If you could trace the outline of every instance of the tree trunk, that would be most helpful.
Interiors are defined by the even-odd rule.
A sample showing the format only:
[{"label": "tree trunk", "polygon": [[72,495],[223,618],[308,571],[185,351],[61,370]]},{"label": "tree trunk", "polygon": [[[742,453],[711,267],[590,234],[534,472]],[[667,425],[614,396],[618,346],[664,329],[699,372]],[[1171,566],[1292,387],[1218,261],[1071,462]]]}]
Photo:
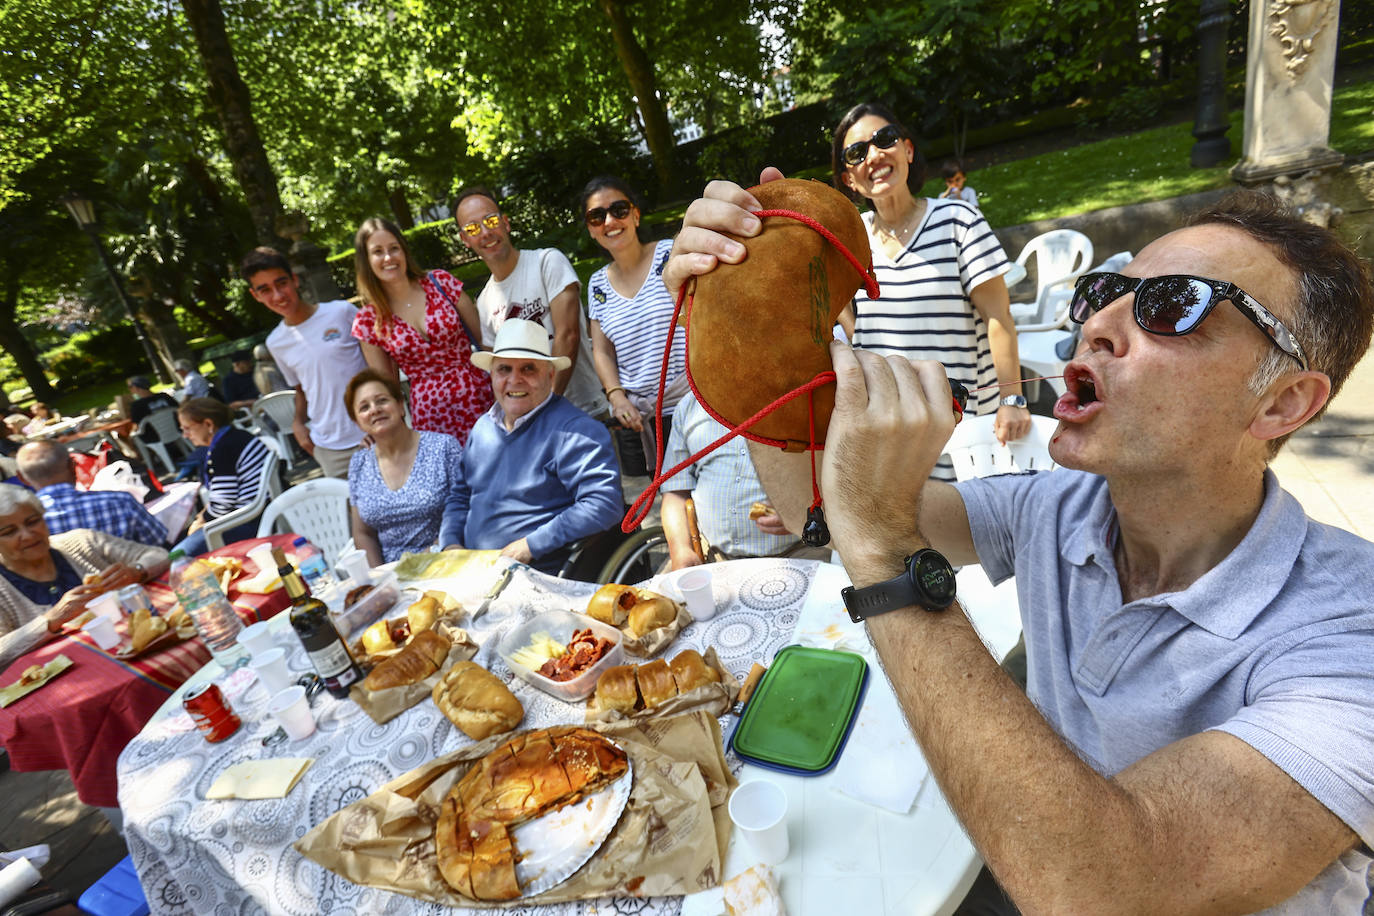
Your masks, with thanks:
[{"label": "tree trunk", "polygon": [[186,334],[176,321],[172,303],[159,297],[152,296],[140,300],[137,307],[138,316],[149,337],[162,360],[169,366],[178,358],[191,356]]},{"label": "tree trunk", "polygon": [[610,22],[617,55],[624,69],[642,115],[645,137],[652,156],[657,176],[664,190],[671,188],[675,173],[675,144],[666,109],[658,94],[653,66],[645,51],[636,38],[628,15],[621,0],[599,0],[601,8]]},{"label": "tree trunk", "polygon": [[248,204],[259,243],[286,251],[290,245],[276,233],[275,225],[281,206],[277,182],[253,118],[250,92],[240,75],[227,33],[219,0],[180,0],[193,32],[209,85],[209,99],[219,118],[235,175]]},{"label": "tree trunk", "polygon": [[198,265],[192,284],[192,294],[180,303],[187,311],[230,339],[246,336],[253,331],[236,315],[230,311],[223,295],[223,279],[207,264]]},{"label": "tree trunk", "polygon": [[18,272],[9,272],[6,278],[4,299],[0,303],[0,341],[4,341],[3,348],[12,356],[36,398],[40,400],[56,399],[57,395],[46,376],[45,371],[35,351],[21,332],[15,317],[20,289],[20,277]]},{"label": "tree trunk", "polygon": [[396,223],[404,231],[414,228],[415,222],[404,187],[395,185],[388,194],[388,203]]}]

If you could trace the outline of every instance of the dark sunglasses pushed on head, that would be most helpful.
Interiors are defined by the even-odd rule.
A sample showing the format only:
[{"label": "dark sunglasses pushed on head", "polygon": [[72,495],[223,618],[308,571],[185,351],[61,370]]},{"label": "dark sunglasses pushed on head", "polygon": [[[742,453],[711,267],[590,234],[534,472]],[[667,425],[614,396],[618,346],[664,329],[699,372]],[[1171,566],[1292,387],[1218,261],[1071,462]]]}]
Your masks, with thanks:
[{"label": "dark sunglasses pushed on head", "polygon": [[1127,294],[1135,293],[1133,310],[1136,323],[1147,332],[1164,336],[1182,336],[1194,331],[1220,301],[1229,300],[1281,350],[1296,360],[1304,371],[1308,368],[1307,359],[1293,334],[1270,312],[1233,283],[1188,275],[1170,275],[1137,279],[1114,273],[1089,273],[1078,278],[1070,305],[1070,316],[1073,321],[1082,324],[1094,313]]},{"label": "dark sunglasses pushed on head", "polygon": [[595,227],[603,225],[608,214],[618,220],[626,220],[630,214],[632,209],[631,201],[624,199],[620,199],[605,207],[598,207],[587,210],[584,217],[587,224]]},{"label": "dark sunglasses pushed on head", "polygon": [[864,161],[868,153],[870,145],[883,149],[891,148],[901,137],[899,129],[895,126],[889,124],[875,131],[870,139],[855,142],[845,147],[842,154],[842,159],[846,166],[854,166]]}]

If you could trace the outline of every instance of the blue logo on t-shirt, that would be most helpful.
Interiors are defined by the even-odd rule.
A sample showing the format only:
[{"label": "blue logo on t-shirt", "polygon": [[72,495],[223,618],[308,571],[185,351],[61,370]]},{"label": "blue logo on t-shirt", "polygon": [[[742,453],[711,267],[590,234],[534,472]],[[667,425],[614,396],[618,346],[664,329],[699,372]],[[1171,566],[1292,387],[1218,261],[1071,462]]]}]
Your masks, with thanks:
[{"label": "blue logo on t-shirt", "polygon": [[607,300],[607,295],[603,288],[595,285],[592,289],[592,295],[595,301],[599,304],[604,304]]},{"label": "blue logo on t-shirt", "polygon": [[323,343],[333,342],[341,338],[343,335],[342,331],[338,328],[334,327],[329,327],[324,332],[322,336]]}]

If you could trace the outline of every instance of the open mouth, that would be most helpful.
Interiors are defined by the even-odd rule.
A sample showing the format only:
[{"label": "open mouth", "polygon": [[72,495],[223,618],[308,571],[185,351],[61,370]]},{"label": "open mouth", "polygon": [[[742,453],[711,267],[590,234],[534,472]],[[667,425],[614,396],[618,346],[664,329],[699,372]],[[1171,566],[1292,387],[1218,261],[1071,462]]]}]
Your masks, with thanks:
[{"label": "open mouth", "polygon": [[1064,377],[1066,392],[1055,404],[1054,414],[1057,419],[1076,419],[1089,413],[1094,406],[1103,403],[1098,391],[1099,383],[1087,367],[1077,364],[1070,364],[1066,369]]}]

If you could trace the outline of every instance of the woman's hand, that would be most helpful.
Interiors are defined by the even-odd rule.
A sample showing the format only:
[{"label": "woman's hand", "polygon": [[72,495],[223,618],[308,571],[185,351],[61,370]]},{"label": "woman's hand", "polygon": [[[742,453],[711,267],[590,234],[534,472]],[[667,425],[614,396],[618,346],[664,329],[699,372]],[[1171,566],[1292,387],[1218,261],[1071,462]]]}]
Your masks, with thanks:
[{"label": "woman's hand", "polygon": [[614,419],[623,426],[636,431],[641,431],[643,425],[642,414],[629,400],[626,394],[622,391],[617,391],[612,393],[609,400]]},{"label": "woman's hand", "polygon": [[90,586],[95,594],[117,589],[132,584],[142,584],[145,579],[145,572],[141,568],[121,563],[117,563],[104,569],[98,573],[98,577]]},{"label": "woman's hand", "polygon": [[521,563],[528,564],[532,561],[533,557],[525,538],[521,538],[505,546],[501,552],[501,556],[509,557]]},{"label": "woman's hand", "polygon": [[[749,239],[762,230],[761,221],[751,213],[762,208],[758,201],[747,191],[732,182],[717,180],[709,183],[700,198],[688,206],[682,228],[675,240],[671,255],[663,274],[663,280],[670,294],[675,298],[684,284],[693,277],[708,273],[720,262],[739,263],[747,253],[745,247],[724,233]],[[761,172],[759,184],[783,178],[782,172],[771,166]]]},{"label": "woman's hand", "polygon": [[88,601],[102,590],[95,586],[83,584],[75,587],[61,596],[55,604],[44,613],[49,632],[56,633],[62,625],[84,612]]},{"label": "woman's hand", "polygon": [[999,442],[1003,444],[1022,438],[1029,433],[1032,424],[1030,411],[1026,408],[1004,405],[999,407],[994,422],[994,432]]}]

